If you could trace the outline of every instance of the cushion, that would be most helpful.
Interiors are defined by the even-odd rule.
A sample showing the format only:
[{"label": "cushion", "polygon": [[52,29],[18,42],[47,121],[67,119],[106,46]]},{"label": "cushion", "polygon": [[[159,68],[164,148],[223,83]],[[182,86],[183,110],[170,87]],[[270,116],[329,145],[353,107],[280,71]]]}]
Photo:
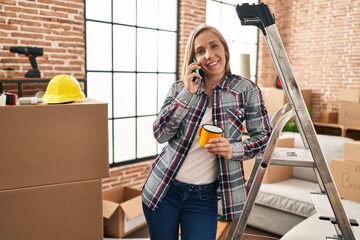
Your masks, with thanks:
[{"label": "cushion", "polygon": [[318,184],[311,182],[293,178],[287,180],[270,184],[262,184],[259,192],[255,202],[257,204],[265,206],[304,217],[308,217],[315,213],[315,208],[312,201],[309,192],[316,192],[320,191]]},{"label": "cushion", "polygon": [[277,210],[273,208],[265,207],[261,205],[255,204],[252,210],[247,223],[248,226],[280,236],[282,236],[295,226],[301,222],[307,218],[296,215],[282,211]]}]

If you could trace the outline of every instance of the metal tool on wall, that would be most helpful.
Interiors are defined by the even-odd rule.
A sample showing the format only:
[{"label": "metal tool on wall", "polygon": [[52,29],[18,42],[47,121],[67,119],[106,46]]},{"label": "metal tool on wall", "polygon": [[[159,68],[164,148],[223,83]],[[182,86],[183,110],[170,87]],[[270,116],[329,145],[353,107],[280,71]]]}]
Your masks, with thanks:
[{"label": "metal tool on wall", "polygon": [[39,78],[41,77],[41,73],[38,68],[38,66],[36,61],[36,57],[39,56],[43,56],[43,48],[31,47],[10,47],[10,52],[21,54],[23,54],[27,57],[31,64],[32,68],[33,69],[28,70],[28,71],[25,75],[26,78]]}]

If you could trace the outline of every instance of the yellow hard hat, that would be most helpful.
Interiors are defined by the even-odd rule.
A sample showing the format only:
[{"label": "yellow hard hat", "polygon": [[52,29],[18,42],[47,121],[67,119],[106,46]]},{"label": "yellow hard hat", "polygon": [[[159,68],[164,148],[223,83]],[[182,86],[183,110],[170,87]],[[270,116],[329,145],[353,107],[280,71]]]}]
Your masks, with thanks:
[{"label": "yellow hard hat", "polygon": [[73,77],[69,75],[61,74],[63,75],[57,75],[51,79],[48,85],[45,93],[42,98],[43,99],[45,103],[54,104],[72,102],[81,99],[85,97],[85,95],[81,89],[80,85],[76,78]]}]

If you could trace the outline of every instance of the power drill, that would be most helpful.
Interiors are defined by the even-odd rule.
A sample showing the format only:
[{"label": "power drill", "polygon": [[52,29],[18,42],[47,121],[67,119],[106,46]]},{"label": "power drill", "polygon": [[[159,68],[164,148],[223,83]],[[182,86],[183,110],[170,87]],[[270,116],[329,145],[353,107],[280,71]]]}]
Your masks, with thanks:
[{"label": "power drill", "polygon": [[32,67],[25,75],[26,78],[40,78],[41,76],[41,74],[38,68],[37,62],[36,61],[36,57],[39,56],[43,56],[43,48],[31,47],[10,47],[10,52],[16,53],[23,54],[27,57],[30,62]]}]

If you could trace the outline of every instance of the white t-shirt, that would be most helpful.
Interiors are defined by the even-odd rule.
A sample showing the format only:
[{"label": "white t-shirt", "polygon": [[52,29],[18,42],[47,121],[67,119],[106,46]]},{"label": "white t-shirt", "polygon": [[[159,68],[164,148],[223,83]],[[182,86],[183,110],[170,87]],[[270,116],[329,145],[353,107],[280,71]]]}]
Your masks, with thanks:
[{"label": "white t-shirt", "polygon": [[[175,178],[179,181],[186,183],[199,185],[211,183],[215,181],[217,177],[217,164],[216,155],[212,154],[208,152],[203,148],[199,144],[199,138],[198,134],[197,134],[192,144],[188,154],[178,173]],[[204,124],[213,124],[212,117],[212,108],[207,108],[201,123],[200,126]]]}]

